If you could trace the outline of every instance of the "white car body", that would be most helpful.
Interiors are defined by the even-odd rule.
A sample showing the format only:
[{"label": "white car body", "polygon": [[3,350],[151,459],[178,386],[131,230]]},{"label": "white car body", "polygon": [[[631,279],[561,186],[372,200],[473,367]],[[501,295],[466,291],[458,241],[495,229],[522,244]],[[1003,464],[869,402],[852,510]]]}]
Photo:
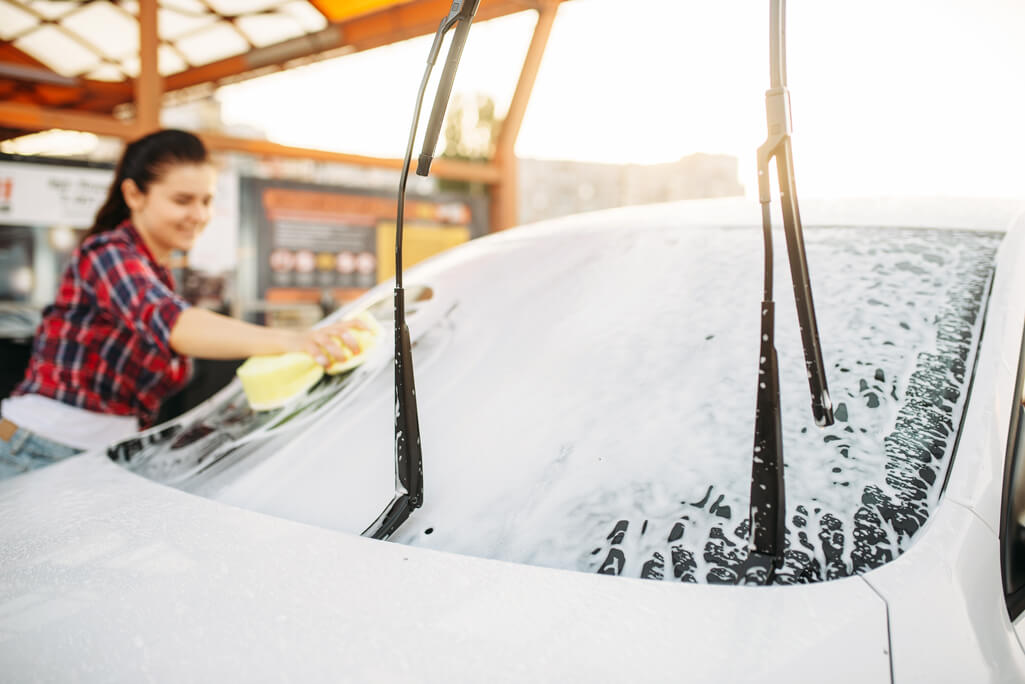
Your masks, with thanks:
[{"label": "white car body", "polygon": [[[221,460],[201,470],[164,457],[141,461],[121,449],[130,471],[103,452],[91,453],[0,483],[0,665],[4,681],[564,681],[1025,682],[1025,618],[1010,622],[1002,585],[999,540],[1004,463],[1025,319],[1025,225],[1014,202],[914,200],[803,203],[804,226],[936,228],[1002,232],[976,360],[955,454],[942,494],[933,495],[927,521],[888,563],[827,581],[759,587],[600,577],[579,550],[555,548],[608,523],[589,519],[594,492],[610,492],[636,462],[654,483],[640,503],[673,501],[676,459],[665,457],[663,425],[684,410],[741,426],[720,438],[747,445],[734,465],[703,464],[703,431],[694,426],[697,481],[730,471],[726,500],[743,519],[753,424],[761,247],[758,204],[733,200],[692,202],[609,211],[509,231],[454,249],[406,273],[407,289],[426,282],[435,295],[410,317],[424,451],[425,502],[387,543],[359,537],[390,497],[393,475],[388,349],[350,376],[351,392],[332,395],[233,462],[230,439],[215,450]],[[608,283],[604,310],[546,310],[546,268],[567,288],[580,279],[579,302],[593,296],[590,263],[623,263],[634,279],[664,277],[657,264],[630,263],[631,236],[683,234],[702,226],[750,226],[757,244],[737,259],[737,273],[712,273],[703,251],[680,251],[685,265],[737,284],[734,296],[750,308],[685,321],[670,340],[628,329],[634,310],[661,312],[660,303],[638,303],[627,279]],[[816,478],[794,472],[807,462],[796,426],[810,419],[788,281],[776,285],[778,343],[783,380],[784,434],[788,494],[797,500],[818,486]],[[704,385],[658,398],[674,381],[657,368],[644,376],[645,354],[666,353],[689,327],[733,325],[748,332],[686,356],[729,386],[733,371],[716,360],[746,353],[736,407]],[[569,335],[595,321],[612,329],[603,343],[609,367],[595,366],[595,349],[582,349],[578,389],[544,383],[568,364],[545,366],[545,335],[562,317]],[[469,291],[476,277],[503,278],[502,264],[519,259],[539,266],[503,287],[537,289],[508,296],[522,308],[487,311]],[[828,281],[839,277],[808,250],[830,383],[832,325]],[[237,382],[174,423],[182,426],[238,395]],[[644,446],[618,462],[601,448],[634,433]],[[494,358],[503,359],[524,382],[491,386]],[[424,336],[445,323],[457,304],[465,315],[438,343]],[[387,284],[336,315],[345,315],[391,293]],[[537,397],[526,424],[506,411]],[[654,395],[623,432],[612,424]],[[736,233],[721,242],[708,248],[731,256]],[[786,276],[782,236],[777,236],[777,274]],[[472,421],[457,420],[471,400],[482,406]],[[140,440],[178,438],[159,425]],[[523,338],[494,335],[513,319]],[[596,252],[621,243],[623,256]],[[588,431],[563,436],[562,430],[583,424]],[[482,399],[494,391],[494,414]],[[638,554],[652,551],[631,537]],[[609,397],[594,389],[613,384]],[[838,402],[843,384],[830,386]]]}]

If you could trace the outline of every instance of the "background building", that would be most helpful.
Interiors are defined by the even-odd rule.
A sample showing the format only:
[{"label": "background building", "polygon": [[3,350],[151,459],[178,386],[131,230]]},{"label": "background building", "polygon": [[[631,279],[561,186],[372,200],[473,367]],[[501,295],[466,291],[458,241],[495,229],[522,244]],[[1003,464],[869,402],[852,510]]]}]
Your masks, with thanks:
[{"label": "background building", "polygon": [[745,192],[738,179],[738,160],[730,155],[693,154],[671,163],[647,165],[630,164],[626,165],[528,159],[519,160],[518,179],[521,190],[518,210],[521,224],[577,213],[615,207],[689,199],[740,196]]}]

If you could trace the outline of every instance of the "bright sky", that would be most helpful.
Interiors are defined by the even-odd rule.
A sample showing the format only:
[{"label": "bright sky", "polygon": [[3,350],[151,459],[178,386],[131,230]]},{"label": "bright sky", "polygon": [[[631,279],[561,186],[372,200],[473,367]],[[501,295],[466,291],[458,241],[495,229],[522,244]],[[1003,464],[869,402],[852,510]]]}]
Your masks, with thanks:
[{"label": "bright sky", "polygon": [[[788,4],[788,73],[793,113],[796,176],[801,196],[948,195],[1025,197],[1025,39],[1025,3],[1020,0],[865,0],[855,3],[791,0]],[[755,151],[765,138],[764,90],[768,87],[768,0],[572,0],[561,6],[515,150],[520,157],[628,163],[666,162],[697,152],[731,154],[740,160],[740,181],[751,195],[755,189]],[[259,127],[275,142],[377,156],[402,157],[430,39],[426,37],[223,88],[219,93],[226,121]],[[535,21],[535,13],[527,12],[472,26],[454,91],[490,93],[504,112],[510,100]]]}]

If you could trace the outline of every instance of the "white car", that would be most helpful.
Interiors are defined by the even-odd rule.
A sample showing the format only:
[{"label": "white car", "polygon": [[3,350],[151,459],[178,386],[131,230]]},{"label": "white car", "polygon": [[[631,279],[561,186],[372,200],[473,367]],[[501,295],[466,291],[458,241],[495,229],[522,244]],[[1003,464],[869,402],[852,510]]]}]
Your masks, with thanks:
[{"label": "white car", "polygon": [[[277,411],[252,413],[237,381],[188,414],[127,441],[0,483],[0,669],[4,681],[556,681],[1025,682],[1025,545],[1019,520],[1025,507],[1025,422],[1021,421],[1025,311],[1025,224],[1015,203],[974,200],[804,202],[805,239],[835,424],[821,429],[813,421],[788,273],[777,267],[777,342],[781,379],[787,534],[785,561],[771,586],[736,585],[747,544],[762,271],[760,212],[754,201],[691,202],[609,211],[554,221],[475,240],[410,270],[406,284],[423,449],[424,502],[386,542],[360,536],[390,500],[395,490],[392,365],[387,343],[352,373],[325,379],[306,396]],[[385,283],[335,315],[370,308],[388,328],[392,286]]]}]

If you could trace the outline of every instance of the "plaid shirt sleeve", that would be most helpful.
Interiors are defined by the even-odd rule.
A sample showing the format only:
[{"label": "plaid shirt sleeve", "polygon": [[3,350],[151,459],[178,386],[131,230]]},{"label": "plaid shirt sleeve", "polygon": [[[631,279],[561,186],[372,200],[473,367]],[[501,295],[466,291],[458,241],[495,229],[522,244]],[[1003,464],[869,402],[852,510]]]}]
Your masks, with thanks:
[{"label": "plaid shirt sleeve", "polygon": [[140,334],[141,338],[166,354],[171,354],[170,334],[180,314],[190,305],[166,285],[148,263],[126,245],[112,241],[82,254],[79,264],[78,274],[84,289],[95,297],[97,305]]}]

